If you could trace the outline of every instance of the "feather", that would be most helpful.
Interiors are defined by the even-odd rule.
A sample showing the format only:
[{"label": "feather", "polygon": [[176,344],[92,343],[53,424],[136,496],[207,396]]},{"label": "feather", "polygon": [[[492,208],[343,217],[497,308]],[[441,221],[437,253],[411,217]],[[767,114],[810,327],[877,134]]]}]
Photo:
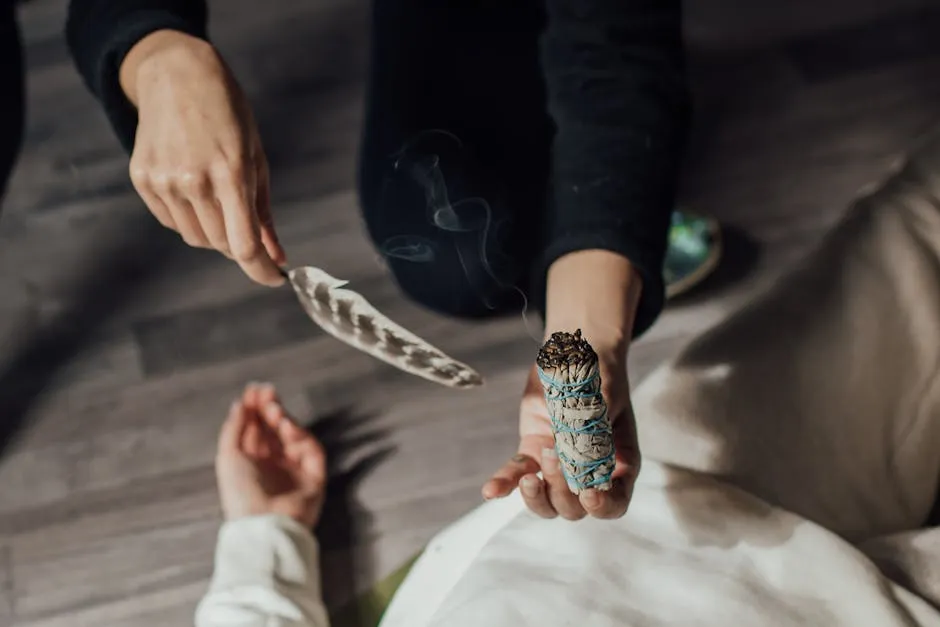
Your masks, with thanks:
[{"label": "feather", "polygon": [[483,378],[472,368],[448,356],[438,349],[384,316],[359,293],[343,288],[349,282],[338,279],[316,267],[302,267],[289,271],[288,278],[309,317],[326,332],[354,347],[411,374],[454,388],[473,388],[483,385]]}]

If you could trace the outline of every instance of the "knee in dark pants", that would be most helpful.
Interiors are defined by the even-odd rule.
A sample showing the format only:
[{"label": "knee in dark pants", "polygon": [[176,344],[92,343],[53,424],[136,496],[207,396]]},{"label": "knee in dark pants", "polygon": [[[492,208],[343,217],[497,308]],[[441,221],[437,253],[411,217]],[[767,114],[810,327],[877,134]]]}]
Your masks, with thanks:
[{"label": "knee in dark pants", "polygon": [[480,263],[480,246],[477,235],[473,233],[454,234],[385,219],[385,213],[373,198],[374,188],[366,190],[360,186],[360,203],[368,234],[402,292],[411,300],[439,314],[464,319],[479,319],[500,315],[505,310],[506,287],[498,284]]},{"label": "knee in dark pants", "polygon": [[412,300],[440,314],[465,319],[480,319],[522,310],[523,297],[518,287],[521,267],[511,254],[510,217],[487,200],[487,189],[457,140],[439,131],[394,153],[383,155],[366,145],[361,156],[358,186],[360,205],[368,234],[403,292]]},{"label": "knee in dark pants", "polygon": [[461,272],[461,268],[441,263],[417,263],[397,257],[392,244],[392,255],[387,252],[383,253],[392,276],[405,296],[414,302],[438,314],[461,319],[483,319],[503,314],[504,310],[494,298],[476,290]]},{"label": "knee in dark pants", "polygon": [[8,180],[15,164],[22,142],[25,117],[25,95],[23,59],[20,34],[15,17],[15,7],[11,6],[0,9],[0,85],[4,86],[0,98],[0,199],[4,194]]}]

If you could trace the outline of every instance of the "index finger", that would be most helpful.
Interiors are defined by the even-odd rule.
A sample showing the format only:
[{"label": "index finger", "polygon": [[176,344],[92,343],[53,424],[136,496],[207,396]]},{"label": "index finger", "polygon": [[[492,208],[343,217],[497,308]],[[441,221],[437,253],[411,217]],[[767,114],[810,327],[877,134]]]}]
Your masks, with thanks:
[{"label": "index finger", "polygon": [[217,174],[214,180],[217,197],[222,207],[227,238],[231,255],[249,278],[261,284],[274,287],[284,284],[284,278],[278,266],[270,257],[262,241],[260,223],[252,200],[254,196],[248,188],[247,181],[231,174]]},{"label": "index finger", "polygon": [[525,454],[518,453],[502,466],[483,486],[482,493],[486,500],[504,497],[513,491],[523,476],[534,473],[539,472],[539,465],[536,460]]}]

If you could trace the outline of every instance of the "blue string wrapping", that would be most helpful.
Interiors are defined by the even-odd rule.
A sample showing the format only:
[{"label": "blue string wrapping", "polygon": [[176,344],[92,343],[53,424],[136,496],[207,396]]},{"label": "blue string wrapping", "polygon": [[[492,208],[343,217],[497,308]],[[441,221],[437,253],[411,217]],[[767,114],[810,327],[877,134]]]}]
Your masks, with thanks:
[{"label": "blue string wrapping", "polygon": [[600,376],[595,364],[588,376],[582,380],[572,381],[563,381],[546,373],[542,368],[538,368],[538,375],[543,387],[561,467],[569,487],[576,494],[590,487],[605,489],[609,486],[615,463],[614,445],[606,404],[601,393]]}]

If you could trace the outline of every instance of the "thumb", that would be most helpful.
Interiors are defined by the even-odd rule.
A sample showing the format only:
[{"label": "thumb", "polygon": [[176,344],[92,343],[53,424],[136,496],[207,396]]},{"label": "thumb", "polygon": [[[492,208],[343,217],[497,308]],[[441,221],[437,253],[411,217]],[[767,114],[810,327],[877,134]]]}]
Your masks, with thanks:
[{"label": "thumb", "polygon": [[271,260],[281,267],[287,263],[286,254],[280,243],[275,229],[270,197],[270,178],[269,167],[265,157],[261,156],[258,163],[256,194],[255,204],[259,222],[262,242]]},{"label": "thumb", "polygon": [[241,454],[241,442],[249,421],[248,413],[241,400],[236,400],[230,407],[229,411],[220,433],[218,444],[218,455],[221,456],[235,454]]}]

